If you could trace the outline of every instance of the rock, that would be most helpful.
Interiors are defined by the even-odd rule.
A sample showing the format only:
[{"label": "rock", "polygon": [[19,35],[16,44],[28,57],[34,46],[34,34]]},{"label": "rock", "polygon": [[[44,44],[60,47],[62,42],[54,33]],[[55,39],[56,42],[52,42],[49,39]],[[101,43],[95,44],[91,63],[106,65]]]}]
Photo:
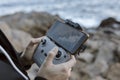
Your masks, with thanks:
[{"label": "rock", "polygon": [[31,34],[30,36],[29,34],[25,32],[20,30],[12,29],[4,22],[0,22],[0,28],[4,33],[8,39],[15,49],[19,52],[23,51],[30,41],[32,37],[31,38]]},{"label": "rock", "polygon": [[48,13],[44,12],[33,12],[29,13],[19,12],[20,13],[16,13],[12,15],[8,15],[1,17],[0,16],[0,21],[4,21],[5,22],[12,28],[14,28],[22,30],[29,33],[34,37],[38,37],[43,36],[46,32],[51,26],[54,22],[55,20],[60,19],[58,16],[54,16]]},{"label": "rock", "polygon": [[[98,40],[93,40],[89,39],[86,43],[88,47],[89,48],[93,50],[95,50],[99,49],[99,48],[101,45],[102,41]],[[95,37],[95,36],[94,35],[94,37]],[[98,36],[97,35],[97,37],[98,37]]]},{"label": "rock", "polygon": [[119,43],[118,49],[119,57],[120,55],[120,45]]},{"label": "rock", "polygon": [[12,32],[9,26],[4,22],[0,22],[0,28],[9,40],[12,40]]},{"label": "rock", "polygon": [[[94,51],[94,54],[95,58],[93,62],[94,63],[89,64],[82,69],[83,73],[89,74],[88,75],[92,78],[93,78],[98,75],[103,75],[104,76],[107,71],[109,67],[109,65],[113,63],[114,55],[113,57],[113,52],[116,48],[116,44],[113,43],[113,42],[106,40],[101,39],[97,40],[92,40],[92,39],[88,41],[87,45],[90,47],[90,46],[92,47],[88,49],[92,49],[91,52],[93,52]],[[95,51],[93,50],[97,49],[99,50]]]},{"label": "rock", "polygon": [[104,78],[100,76],[97,76],[91,80],[106,80],[108,79],[104,79]]},{"label": "rock", "polygon": [[91,80],[89,76],[87,74],[75,72],[72,71],[70,78],[70,80]]},{"label": "rock", "polygon": [[120,43],[119,43],[116,49],[115,51],[114,49],[114,61],[116,62],[120,62]]},{"label": "rock", "polygon": [[92,78],[94,78],[96,76],[106,73],[106,72],[108,68],[108,66],[106,62],[101,60],[101,61],[88,65],[84,68],[83,68],[82,72],[87,74]]},{"label": "rock", "polygon": [[120,80],[120,63],[115,63],[117,64],[113,64],[109,69],[107,73],[107,76],[108,80]]},{"label": "rock", "polygon": [[94,57],[94,55],[88,52],[83,52],[85,53],[80,53],[80,56],[79,54],[78,59],[84,61],[88,63],[91,63]]},{"label": "rock", "polygon": [[120,29],[120,22],[119,22],[115,19],[111,17],[108,18],[102,21],[100,25],[99,24],[99,28],[106,28],[107,26],[107,28]]},{"label": "rock", "polygon": [[115,30],[114,32],[119,38],[120,36],[120,30]]},{"label": "rock", "polygon": [[16,50],[19,52],[23,51],[29,43],[32,37],[31,38],[31,34],[30,36],[29,34],[25,32],[20,30],[12,29],[12,35],[13,39],[12,43]]},{"label": "rock", "polygon": [[104,60],[108,63],[112,62],[113,58],[113,52],[116,48],[116,44],[115,44],[110,41],[104,40],[99,48],[99,50],[96,60],[96,62],[102,60]]}]

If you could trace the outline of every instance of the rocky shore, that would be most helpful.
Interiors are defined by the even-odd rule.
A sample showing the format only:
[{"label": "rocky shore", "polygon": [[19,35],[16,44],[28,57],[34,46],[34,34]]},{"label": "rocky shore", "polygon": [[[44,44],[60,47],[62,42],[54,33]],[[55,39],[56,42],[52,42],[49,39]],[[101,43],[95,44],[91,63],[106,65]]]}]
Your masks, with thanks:
[{"label": "rocky shore", "polygon": [[[120,78],[120,22],[110,17],[110,18],[103,20],[99,26],[95,28],[84,29],[90,34],[90,37],[88,41],[86,42],[87,48],[84,52],[79,55],[78,54],[77,63],[74,67],[72,73],[72,77],[71,75],[70,80],[119,80]],[[54,22],[54,21],[58,19],[61,20],[61,18],[57,15],[52,15],[48,13],[44,12],[34,12],[28,13],[21,12],[10,15],[2,16],[0,18],[0,29],[2,29],[11,42],[18,52],[20,52],[24,50],[24,49],[27,45],[32,37],[39,37],[45,35],[46,32]],[[35,64],[34,64],[28,72],[31,77],[32,80],[33,78],[33,76],[38,69]]]}]

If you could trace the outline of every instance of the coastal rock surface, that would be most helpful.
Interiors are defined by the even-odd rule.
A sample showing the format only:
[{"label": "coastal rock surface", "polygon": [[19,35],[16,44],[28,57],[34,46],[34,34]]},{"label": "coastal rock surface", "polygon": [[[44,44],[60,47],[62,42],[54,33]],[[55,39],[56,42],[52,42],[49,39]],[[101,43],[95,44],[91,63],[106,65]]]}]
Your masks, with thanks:
[{"label": "coastal rock surface", "polygon": [[[120,78],[120,36],[120,22],[115,20],[114,18],[108,18],[107,20],[103,20],[100,25],[99,28],[95,28],[87,29],[86,30],[90,35],[90,36],[89,40],[85,43],[87,45],[87,49],[77,57],[77,64],[74,66],[70,80],[119,80]],[[14,46],[19,52],[24,50],[24,49],[27,45],[28,44],[31,37],[38,37],[43,36],[50,27],[54,22],[55,20],[60,19],[58,16],[49,14],[50,13],[42,12],[36,12],[26,13],[20,12],[12,15],[8,15],[0,17],[0,27],[9,39]],[[31,77],[29,78],[33,79],[33,75],[35,75],[38,69],[39,68],[34,64],[28,72]],[[108,27],[105,27],[106,26]]]},{"label": "coastal rock surface", "polygon": [[41,13],[37,12],[33,12],[29,13],[19,12],[20,13],[11,14],[13,15],[8,15],[0,17],[0,21],[4,21],[5,22],[13,29],[18,29],[29,33],[34,37],[38,37],[43,36],[50,27],[54,22],[56,19],[60,19],[59,16],[56,15],[54,16],[48,13],[44,12],[39,12]]},{"label": "coastal rock surface", "polygon": [[99,29],[100,27],[103,28],[107,28],[105,27],[116,29],[120,29],[120,22],[115,19],[115,18],[110,17],[102,21],[100,25],[99,24]]}]

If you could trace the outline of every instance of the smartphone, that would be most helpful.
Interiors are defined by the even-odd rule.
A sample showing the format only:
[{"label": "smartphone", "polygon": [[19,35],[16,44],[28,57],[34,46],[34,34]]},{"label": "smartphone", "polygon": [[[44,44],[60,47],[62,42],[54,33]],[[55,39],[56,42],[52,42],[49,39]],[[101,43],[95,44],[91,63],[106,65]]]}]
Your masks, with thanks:
[{"label": "smartphone", "polygon": [[81,47],[86,41],[89,37],[90,36],[86,33],[82,31],[75,28],[74,27],[62,22],[58,21],[56,21],[53,25],[48,31],[46,35],[48,37],[59,46],[66,50],[67,51],[71,54],[73,55],[79,50],[80,50]]}]

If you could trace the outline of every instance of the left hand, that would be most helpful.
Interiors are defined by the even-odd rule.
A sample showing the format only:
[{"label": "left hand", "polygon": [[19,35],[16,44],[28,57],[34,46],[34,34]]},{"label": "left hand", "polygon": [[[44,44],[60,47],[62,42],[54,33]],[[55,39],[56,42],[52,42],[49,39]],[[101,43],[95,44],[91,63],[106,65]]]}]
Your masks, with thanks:
[{"label": "left hand", "polygon": [[21,56],[21,58],[24,62],[23,61],[24,65],[31,65],[33,62],[32,58],[34,54],[34,51],[39,43],[42,41],[40,40],[44,37],[39,37],[41,38],[32,38],[30,42],[26,48],[23,52]]}]

